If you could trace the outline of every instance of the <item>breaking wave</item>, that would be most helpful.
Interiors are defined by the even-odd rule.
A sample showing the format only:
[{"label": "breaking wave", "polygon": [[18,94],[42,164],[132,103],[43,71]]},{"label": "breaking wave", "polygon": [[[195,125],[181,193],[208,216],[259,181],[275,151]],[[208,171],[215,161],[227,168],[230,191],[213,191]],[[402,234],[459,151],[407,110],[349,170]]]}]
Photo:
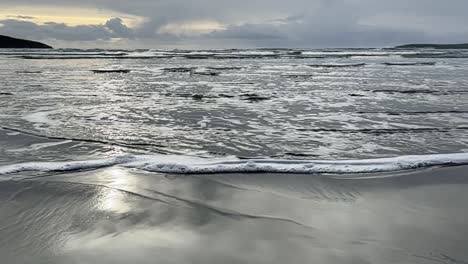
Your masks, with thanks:
[{"label": "breaking wave", "polygon": [[415,155],[389,158],[354,160],[293,160],[271,159],[252,159],[242,160],[236,157],[210,158],[203,158],[179,155],[124,155],[103,159],[63,162],[32,162],[0,166],[0,175],[5,175],[29,171],[46,172],[68,172],[86,170],[92,170],[114,166],[119,166],[153,172],[181,174],[204,174],[227,173],[283,173],[306,174],[347,174],[393,172],[440,166],[451,166],[468,165],[468,153],[459,153],[455,154]]}]

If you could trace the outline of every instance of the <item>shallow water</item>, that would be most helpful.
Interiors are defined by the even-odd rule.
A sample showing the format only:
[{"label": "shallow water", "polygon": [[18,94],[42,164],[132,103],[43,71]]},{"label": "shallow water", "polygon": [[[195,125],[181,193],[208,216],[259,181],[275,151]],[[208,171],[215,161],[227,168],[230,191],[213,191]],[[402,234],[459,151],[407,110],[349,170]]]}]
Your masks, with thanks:
[{"label": "shallow water", "polygon": [[468,263],[466,210],[468,165],[468,52],[462,51],[359,49],[319,50],[260,49],[204,51],[164,50],[113,51],[103,50],[0,51],[0,230],[0,255],[6,263],[240,263]]},{"label": "shallow water", "polygon": [[[57,137],[78,141],[92,140],[107,144],[121,144],[125,152],[143,151],[204,156],[233,155],[243,157],[257,157],[341,159],[373,158],[406,155],[463,152],[468,150],[467,123],[468,108],[466,102],[468,98],[468,58],[407,58],[401,56],[424,54],[423,51],[365,50],[312,51],[275,50],[227,51],[95,51],[89,52],[73,50],[37,52],[14,51],[0,53],[0,82],[4,95],[0,95],[0,122],[2,126],[49,137]],[[92,70],[112,70],[116,69],[132,70],[128,73],[93,73]],[[384,63],[416,63],[416,65],[384,65]],[[199,72],[220,75],[200,75]],[[423,62],[435,62],[424,66]],[[460,57],[466,53],[458,52]]]}]

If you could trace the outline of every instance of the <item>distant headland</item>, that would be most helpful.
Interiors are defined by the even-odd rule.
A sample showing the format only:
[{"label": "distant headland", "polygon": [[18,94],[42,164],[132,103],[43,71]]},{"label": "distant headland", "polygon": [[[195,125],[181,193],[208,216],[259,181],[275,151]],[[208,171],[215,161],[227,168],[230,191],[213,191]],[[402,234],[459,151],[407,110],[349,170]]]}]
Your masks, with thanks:
[{"label": "distant headland", "polygon": [[39,42],[21,39],[14,38],[6,36],[0,35],[0,48],[12,48],[23,49],[27,48],[32,49],[52,49],[52,47],[48,45]]},{"label": "distant headland", "polygon": [[411,49],[424,48],[443,49],[468,49],[468,43],[463,43],[465,44],[412,44],[397,46],[394,48],[401,49]]}]

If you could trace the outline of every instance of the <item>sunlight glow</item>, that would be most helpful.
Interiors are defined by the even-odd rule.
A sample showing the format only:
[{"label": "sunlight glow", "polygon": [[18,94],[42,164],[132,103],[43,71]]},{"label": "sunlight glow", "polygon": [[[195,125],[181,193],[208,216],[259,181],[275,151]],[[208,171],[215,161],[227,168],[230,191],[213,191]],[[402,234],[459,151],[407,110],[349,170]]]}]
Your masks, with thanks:
[{"label": "sunlight glow", "polygon": [[167,24],[163,26],[159,29],[158,33],[166,33],[178,35],[184,35],[199,34],[208,33],[217,30],[221,30],[226,29],[224,25],[215,21],[189,21],[191,22],[171,23]]},{"label": "sunlight glow", "polygon": [[125,170],[118,168],[110,168],[105,170],[98,175],[98,179],[100,182],[107,183],[106,186],[111,186],[117,188],[117,189],[108,188],[103,188],[101,193],[97,202],[98,208],[103,211],[118,213],[127,213],[130,209],[129,205],[125,200],[125,196],[123,192],[118,189],[127,187],[131,185],[131,179]]},{"label": "sunlight glow", "polygon": [[133,27],[138,25],[144,21],[144,18],[125,14],[113,11],[99,9],[67,7],[69,8],[59,7],[29,6],[18,6],[12,7],[0,5],[0,20],[7,19],[13,19],[29,21],[39,24],[43,24],[47,22],[64,23],[71,26],[82,25],[91,25],[104,24],[109,18],[118,17],[122,19],[126,25]]}]

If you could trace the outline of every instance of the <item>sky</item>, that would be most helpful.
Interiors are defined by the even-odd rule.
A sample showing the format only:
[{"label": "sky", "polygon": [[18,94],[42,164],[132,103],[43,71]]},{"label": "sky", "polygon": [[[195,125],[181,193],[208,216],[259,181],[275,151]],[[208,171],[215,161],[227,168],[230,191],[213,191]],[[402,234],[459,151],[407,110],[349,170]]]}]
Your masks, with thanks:
[{"label": "sky", "polygon": [[468,43],[468,0],[279,0],[79,0],[0,0],[0,34],[42,41],[57,47],[96,48],[224,48],[279,47],[314,48],[333,47],[385,47],[409,43]]}]

